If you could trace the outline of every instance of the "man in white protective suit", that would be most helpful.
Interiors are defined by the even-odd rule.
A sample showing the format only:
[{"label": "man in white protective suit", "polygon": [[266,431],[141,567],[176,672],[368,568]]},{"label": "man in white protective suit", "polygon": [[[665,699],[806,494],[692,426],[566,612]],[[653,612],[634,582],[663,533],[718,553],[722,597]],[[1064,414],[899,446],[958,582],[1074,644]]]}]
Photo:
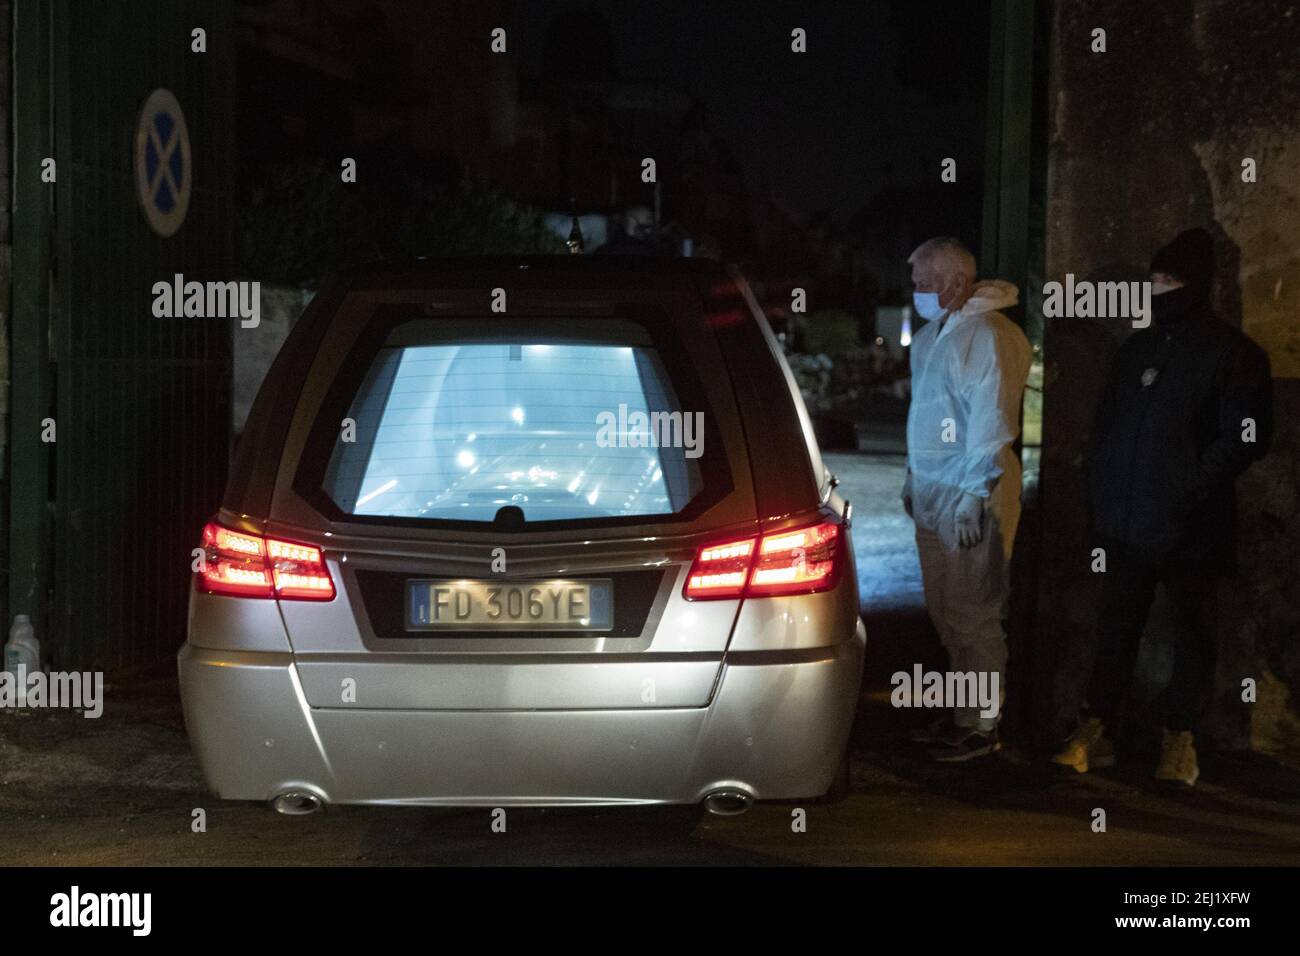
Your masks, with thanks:
[{"label": "man in white protective suit", "polygon": [[1019,301],[1016,286],[1000,280],[977,282],[975,258],[960,241],[948,237],[926,240],[911,256],[914,311],[929,322],[914,334],[911,345],[912,395],[907,425],[908,472],[903,491],[903,505],[914,521],[927,609],[948,654],[950,672],[966,679],[944,681],[958,699],[945,699],[953,711],[913,734],[913,740],[931,745],[931,756],[943,762],[960,762],[999,750],[997,729],[1005,687],[1007,647],[1003,626],[1008,588],[1008,570],[1020,511],[1021,467],[1013,447],[1020,430],[1022,397],[1031,361],[1031,348],[1021,329],[996,309],[1013,306]]}]

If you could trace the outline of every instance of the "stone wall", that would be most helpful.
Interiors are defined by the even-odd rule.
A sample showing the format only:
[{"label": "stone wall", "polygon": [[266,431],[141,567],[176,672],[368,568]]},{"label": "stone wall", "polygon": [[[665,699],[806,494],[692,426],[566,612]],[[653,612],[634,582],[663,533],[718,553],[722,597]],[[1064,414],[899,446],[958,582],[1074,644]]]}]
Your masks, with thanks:
[{"label": "stone wall", "polygon": [[[1050,62],[1050,145],[1045,278],[1143,279],[1152,252],[1183,229],[1202,225],[1216,237],[1219,271],[1215,302],[1222,319],[1245,329],[1272,357],[1277,410],[1273,452],[1238,482],[1241,570],[1221,588],[1220,658],[1215,700],[1202,732],[1221,745],[1269,750],[1300,746],[1300,723],[1294,718],[1300,698],[1300,58],[1300,6],[1287,0],[1169,0],[1145,5],[1121,0],[1059,0],[1055,7]],[[1042,574],[1037,604],[1038,646],[1034,664],[1034,708],[1045,743],[1068,731],[1079,702],[1091,655],[1098,580],[1089,570],[1085,488],[1079,466],[1107,362],[1130,324],[1122,320],[1050,319],[1045,328]],[[1158,604],[1141,653],[1135,696],[1141,717],[1169,675],[1171,635]],[[1259,683],[1259,703],[1243,704],[1240,687],[1245,676]],[[1091,52],[1095,28],[1106,30],[1106,53]],[[1242,182],[1243,159],[1256,161],[1257,182]]]}]

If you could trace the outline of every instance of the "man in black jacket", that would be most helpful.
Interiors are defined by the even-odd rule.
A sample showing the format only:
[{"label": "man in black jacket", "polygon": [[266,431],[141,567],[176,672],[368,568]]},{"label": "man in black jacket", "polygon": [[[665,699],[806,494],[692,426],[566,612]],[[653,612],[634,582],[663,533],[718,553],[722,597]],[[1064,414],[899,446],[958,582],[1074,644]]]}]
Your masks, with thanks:
[{"label": "man in black jacket", "polygon": [[1186,231],[1155,254],[1151,266],[1153,324],[1131,335],[1118,350],[1103,394],[1089,454],[1089,472],[1096,569],[1104,568],[1098,646],[1084,712],[1076,731],[1053,761],[1081,772],[1114,763],[1114,749],[1106,733],[1124,702],[1156,585],[1163,584],[1177,619],[1173,671],[1163,704],[1165,727],[1156,779],[1193,786],[1199,774],[1192,732],[1212,689],[1217,648],[1215,600],[1218,576],[1233,571],[1236,545],[1234,479],[1268,451],[1271,438],[1272,386],[1267,354],[1241,332],[1218,319],[1209,306],[1214,264],[1211,236],[1199,229]]}]

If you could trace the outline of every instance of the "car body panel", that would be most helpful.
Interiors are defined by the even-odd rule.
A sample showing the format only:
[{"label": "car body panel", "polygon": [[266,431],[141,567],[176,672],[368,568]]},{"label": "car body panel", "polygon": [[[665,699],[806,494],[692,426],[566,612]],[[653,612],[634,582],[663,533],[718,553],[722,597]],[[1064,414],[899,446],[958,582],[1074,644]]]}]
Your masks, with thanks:
[{"label": "car body panel", "polygon": [[269,600],[253,601],[232,597],[207,594],[192,589],[189,610],[189,624],[188,643],[201,648],[288,653],[292,651],[277,604]]},{"label": "car body panel", "polygon": [[[828,787],[842,759],[853,717],[866,637],[859,625],[849,641],[809,653],[740,655],[726,666],[714,700],[707,707],[628,710],[483,711],[479,710],[352,710],[310,707],[301,690],[292,656],[203,650],[186,645],[179,658],[187,725],[208,784],[224,799],[266,800],[285,790],[308,789],[330,803],[457,805],[545,805],[697,802],[715,789],[740,789],[756,799],[791,799],[821,795]],[[219,709],[226,717],[220,724],[207,718]]]},{"label": "car body panel", "polygon": [[[417,548],[418,555],[390,548],[388,554],[350,549],[346,539],[324,540],[297,528],[296,540],[325,543],[328,567],[340,590],[332,603],[281,602],[281,612],[313,704],[337,703],[343,678],[351,677],[367,687],[361,702],[379,707],[529,709],[559,706],[566,692],[572,707],[651,707],[705,704],[716,680],[740,601],[686,602],[680,593],[694,549],[680,541],[610,542],[585,548],[571,544],[507,546],[510,574],[494,575],[490,568],[491,549],[487,544],[458,554],[441,544]],[[456,576],[506,581],[647,569],[657,570],[663,577],[641,633],[633,637],[555,636],[505,637],[483,632],[467,636],[417,633],[394,640],[375,635],[354,579],[358,569],[393,569],[411,578]],[[392,678],[401,665],[383,661],[454,661],[480,657],[479,662],[439,671],[431,666],[400,680]]]}]

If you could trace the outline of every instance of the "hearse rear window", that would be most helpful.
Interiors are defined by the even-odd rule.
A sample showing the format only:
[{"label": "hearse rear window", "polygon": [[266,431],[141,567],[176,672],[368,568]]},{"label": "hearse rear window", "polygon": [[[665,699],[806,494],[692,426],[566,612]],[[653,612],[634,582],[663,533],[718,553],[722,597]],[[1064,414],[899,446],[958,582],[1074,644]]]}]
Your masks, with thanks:
[{"label": "hearse rear window", "polygon": [[368,365],[346,412],[354,432],[333,443],[320,488],[340,511],[348,516],[492,523],[508,508],[525,523],[646,518],[680,514],[699,498],[705,486],[704,453],[716,464],[724,461],[720,448],[706,449],[706,408],[684,406],[679,396],[690,370],[678,368],[674,374],[646,327],[632,321],[535,319],[510,323],[443,319],[409,321],[396,326],[367,358]]}]

